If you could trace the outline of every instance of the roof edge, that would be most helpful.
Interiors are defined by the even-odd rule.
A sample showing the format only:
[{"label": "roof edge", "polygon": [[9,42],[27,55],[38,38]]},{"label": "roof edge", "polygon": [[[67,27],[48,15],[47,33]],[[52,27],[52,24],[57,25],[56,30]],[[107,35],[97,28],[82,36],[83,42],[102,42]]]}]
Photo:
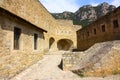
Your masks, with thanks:
[{"label": "roof edge", "polygon": [[5,9],[0,6],[0,10],[4,10],[5,12],[10,14],[18,18],[19,19],[20,19],[24,21],[33,26],[37,27],[39,29],[45,31],[43,32],[47,32],[48,31],[44,29],[40,27],[39,27],[32,23],[26,20],[15,14]]}]

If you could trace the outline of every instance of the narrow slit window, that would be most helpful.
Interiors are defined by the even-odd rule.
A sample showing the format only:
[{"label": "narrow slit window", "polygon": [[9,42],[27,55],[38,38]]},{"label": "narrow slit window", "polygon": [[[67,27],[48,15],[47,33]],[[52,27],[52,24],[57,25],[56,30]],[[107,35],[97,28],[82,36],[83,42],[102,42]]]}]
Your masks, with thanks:
[{"label": "narrow slit window", "polygon": [[107,31],[105,29],[105,25],[102,25],[102,32],[103,32]]},{"label": "narrow slit window", "polygon": [[94,29],[94,35],[96,35],[96,29]]},{"label": "narrow slit window", "polygon": [[114,28],[118,28],[119,27],[118,20],[114,20],[113,22],[113,26]]},{"label": "narrow slit window", "polygon": [[90,36],[89,31],[87,31],[87,36]]},{"label": "narrow slit window", "polygon": [[34,34],[34,50],[37,50],[37,44],[38,34]]},{"label": "narrow slit window", "polygon": [[15,50],[19,50],[20,46],[20,41],[21,29],[15,27],[14,30],[14,48]]}]

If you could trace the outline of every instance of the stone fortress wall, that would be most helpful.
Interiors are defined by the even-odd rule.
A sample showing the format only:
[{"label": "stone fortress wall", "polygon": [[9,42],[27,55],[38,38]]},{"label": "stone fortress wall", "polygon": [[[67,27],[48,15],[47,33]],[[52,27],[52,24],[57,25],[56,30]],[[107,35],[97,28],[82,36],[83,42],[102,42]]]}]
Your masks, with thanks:
[{"label": "stone fortress wall", "polygon": [[106,15],[97,20],[89,25],[77,31],[77,46],[78,50],[85,50],[87,49],[96,43],[101,42],[115,40],[119,40],[120,38],[120,7],[117,8],[117,9],[110,13],[109,13]]},{"label": "stone fortress wall", "polygon": [[117,9],[110,13],[102,17],[96,21],[85,27],[77,31],[77,49],[81,51],[79,52],[67,52],[63,54],[63,60],[62,58],[63,67],[62,65],[63,70],[72,70],[76,73],[80,71],[80,74],[86,76],[105,76],[109,75],[118,74],[120,73],[120,63],[119,65],[120,57],[120,37],[120,7],[117,8]]},{"label": "stone fortress wall", "polygon": [[0,7],[1,7],[9,11],[14,14],[15,14],[20,17],[37,26],[46,30],[50,30],[49,29],[50,26],[54,26],[55,22],[54,23],[54,19],[49,13],[43,6],[39,1],[40,0],[23,0],[25,1],[19,0],[0,0]]},{"label": "stone fortress wall", "polygon": [[[74,29],[72,24],[70,20],[70,22],[64,21],[59,22],[54,19],[50,14],[43,6],[38,0],[23,0],[25,1],[19,0],[0,0],[0,12],[1,10],[0,17],[0,44],[0,62],[0,78],[3,77],[11,77],[15,75],[23,70],[33,64],[37,61],[41,59],[43,55],[49,51],[68,50],[72,48],[76,47],[77,43],[76,33],[76,28]],[[15,50],[14,47],[14,31],[15,27],[19,28],[21,30],[20,39],[20,46],[19,50]],[[37,50],[34,50],[34,35],[35,33],[38,34],[37,45]],[[64,46],[64,42],[65,44],[67,46]],[[63,24],[65,25],[60,25]]]},{"label": "stone fortress wall", "polygon": [[[51,50],[55,51],[53,50],[59,50],[59,45],[60,47],[67,45],[66,46],[69,50],[69,48],[73,49],[71,48],[76,48],[77,46],[77,40],[76,31],[82,27],[79,25],[73,25],[72,21],[70,20],[63,20],[59,19],[61,20],[56,20],[57,24],[57,26],[54,32],[54,35],[50,37],[52,38],[49,39],[54,38],[55,40],[56,41],[52,44],[50,45],[53,46],[49,49]],[[58,44],[60,43],[61,44],[61,40],[64,42],[62,43],[66,45],[60,45]],[[65,47],[62,48],[65,50],[67,49],[64,49]],[[52,30],[51,30],[52,32],[54,31]],[[67,42],[69,44],[66,44]],[[68,45],[71,44],[71,46]]]},{"label": "stone fortress wall", "polygon": [[[42,46],[40,45],[44,45],[45,40],[44,39],[44,30],[41,29],[33,25],[18,17],[1,8],[0,9],[0,40],[0,71],[0,78],[3,77],[9,77],[13,76],[20,71],[23,70],[37,61],[42,58],[42,57],[44,53],[44,46]],[[20,30],[19,43],[15,43],[16,42],[15,35],[19,33],[15,33],[15,29],[19,29]],[[38,35],[36,49],[34,49],[34,43],[35,45],[34,38],[34,34],[36,34]],[[15,44],[19,45],[17,46],[15,48]]]},{"label": "stone fortress wall", "polygon": [[119,64],[120,60],[120,41],[118,40],[114,40],[116,41],[110,41],[98,43],[92,46],[92,47],[85,51],[77,52],[66,52],[63,54],[62,63],[63,63],[62,66],[63,70],[69,70],[82,76],[86,76],[89,77],[87,76],[91,77],[89,76],[96,77],[94,76],[98,77],[102,77],[100,76],[104,77],[110,75],[115,75],[120,73],[120,62]]},{"label": "stone fortress wall", "polygon": [[[119,8],[114,11],[114,12],[109,14],[106,16],[101,18],[92,24],[85,28],[81,29],[80,30],[81,26],[79,25],[73,25],[71,21],[67,20],[55,20],[39,1],[40,0],[23,0],[25,1],[19,0],[0,0],[0,12],[1,10],[0,17],[0,43],[1,41],[0,48],[0,54],[1,58],[0,69],[0,77],[6,76],[10,77],[15,75],[26,68],[33,64],[38,60],[42,58],[43,55],[49,51],[68,50],[73,49],[78,47],[79,50],[84,50],[88,48],[94,44],[94,43],[104,41],[115,39],[119,39],[119,35],[120,27],[119,28],[120,22],[120,15],[119,17],[120,12]],[[21,29],[20,42],[20,49],[18,50],[14,50],[14,31],[15,27]],[[37,45],[38,49],[34,50],[34,33],[38,34],[38,43]],[[113,21],[114,23],[115,27],[113,27]],[[105,37],[104,39],[100,37]],[[110,25],[108,22],[110,22],[111,21]],[[118,22],[118,27],[117,25]],[[101,28],[102,25],[102,30]],[[77,30],[77,35],[76,33]]]},{"label": "stone fortress wall", "polygon": [[[56,42],[55,41],[55,45],[52,50],[59,50],[55,47],[57,46],[57,42],[61,39],[68,39],[72,41],[75,48],[77,44],[76,41],[76,30],[72,28],[73,26],[72,22],[70,21],[62,21],[61,19],[61,22],[56,21],[44,7],[39,1],[40,0],[23,0],[25,1],[17,0],[1,0],[0,3],[0,7],[1,7],[9,11],[14,14],[15,14],[20,17],[33,24],[37,26],[38,27],[39,27],[48,31],[47,34],[45,32],[44,36],[45,34],[46,44],[45,42],[46,51],[50,50],[49,49],[49,45],[47,44],[51,44],[49,42],[51,38],[54,38]],[[69,32],[73,33],[69,36]],[[65,25],[61,25],[62,22]],[[64,36],[64,37],[61,35],[62,33]],[[69,29],[66,28],[69,27]],[[75,40],[75,44],[74,42]]]},{"label": "stone fortress wall", "polygon": [[[0,0],[0,7],[4,8],[3,9],[7,10],[16,15],[33,24],[40,28],[41,28],[48,31],[49,32],[53,32],[55,31],[51,31],[49,30],[54,30],[56,26],[55,26],[56,24],[55,19],[50,14],[43,6],[39,1],[40,0],[23,0],[25,1],[19,0]],[[45,41],[46,41],[45,46],[46,51],[50,50],[49,49],[47,44],[49,44],[49,35],[45,33],[44,35],[46,36]]]}]

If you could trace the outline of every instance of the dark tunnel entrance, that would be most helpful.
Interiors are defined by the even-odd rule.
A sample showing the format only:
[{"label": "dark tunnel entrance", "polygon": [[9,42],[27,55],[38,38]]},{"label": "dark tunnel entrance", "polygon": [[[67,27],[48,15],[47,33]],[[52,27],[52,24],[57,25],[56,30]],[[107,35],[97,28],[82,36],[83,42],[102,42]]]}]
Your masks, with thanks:
[{"label": "dark tunnel entrance", "polygon": [[57,46],[58,50],[63,50],[67,51],[71,49],[73,46],[73,41],[68,39],[62,39],[57,42]]}]

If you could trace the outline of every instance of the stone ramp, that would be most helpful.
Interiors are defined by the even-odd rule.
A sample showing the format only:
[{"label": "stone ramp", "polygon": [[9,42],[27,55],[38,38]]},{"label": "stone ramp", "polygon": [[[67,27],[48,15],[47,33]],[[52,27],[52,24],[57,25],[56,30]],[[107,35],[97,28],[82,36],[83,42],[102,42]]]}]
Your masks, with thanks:
[{"label": "stone ramp", "polygon": [[10,80],[120,80],[120,79],[119,75],[115,76],[105,77],[107,78],[93,77],[81,78],[75,74],[74,74],[70,71],[63,71],[57,66],[59,65],[61,61],[62,55],[45,55],[43,59],[39,61],[35,64],[30,67],[13,78]]},{"label": "stone ramp", "polygon": [[94,64],[100,61],[102,58],[103,57],[107,54],[108,54],[108,53],[111,49],[113,46],[113,42],[104,42],[102,43],[98,43],[94,45],[84,52],[82,53],[84,54],[83,58],[80,62],[79,64],[80,68],[82,68],[85,66],[82,66],[90,63]]},{"label": "stone ramp", "polygon": [[69,71],[65,72],[67,71],[63,71],[57,66],[59,65],[61,61],[62,55],[58,55],[59,54],[55,55],[45,55],[44,58],[32,66],[21,73],[10,80],[71,80],[69,79],[74,80],[74,78],[79,78],[78,76]]},{"label": "stone ramp", "polygon": [[92,46],[92,47],[85,51],[81,52],[65,52],[63,55],[63,70],[71,70],[75,72],[75,73],[79,73],[84,75],[85,76],[103,76],[103,77],[105,76],[119,74],[120,72],[120,41],[118,40],[114,41],[110,41],[106,42],[98,43]]},{"label": "stone ramp", "polygon": [[109,75],[116,74],[120,73],[120,41],[118,40],[119,41],[115,40],[117,41],[110,41],[101,43],[97,43],[97,44],[93,46],[89,49],[84,52],[85,55],[79,64],[80,65],[80,69],[83,70],[84,74],[87,76],[105,76]]}]

